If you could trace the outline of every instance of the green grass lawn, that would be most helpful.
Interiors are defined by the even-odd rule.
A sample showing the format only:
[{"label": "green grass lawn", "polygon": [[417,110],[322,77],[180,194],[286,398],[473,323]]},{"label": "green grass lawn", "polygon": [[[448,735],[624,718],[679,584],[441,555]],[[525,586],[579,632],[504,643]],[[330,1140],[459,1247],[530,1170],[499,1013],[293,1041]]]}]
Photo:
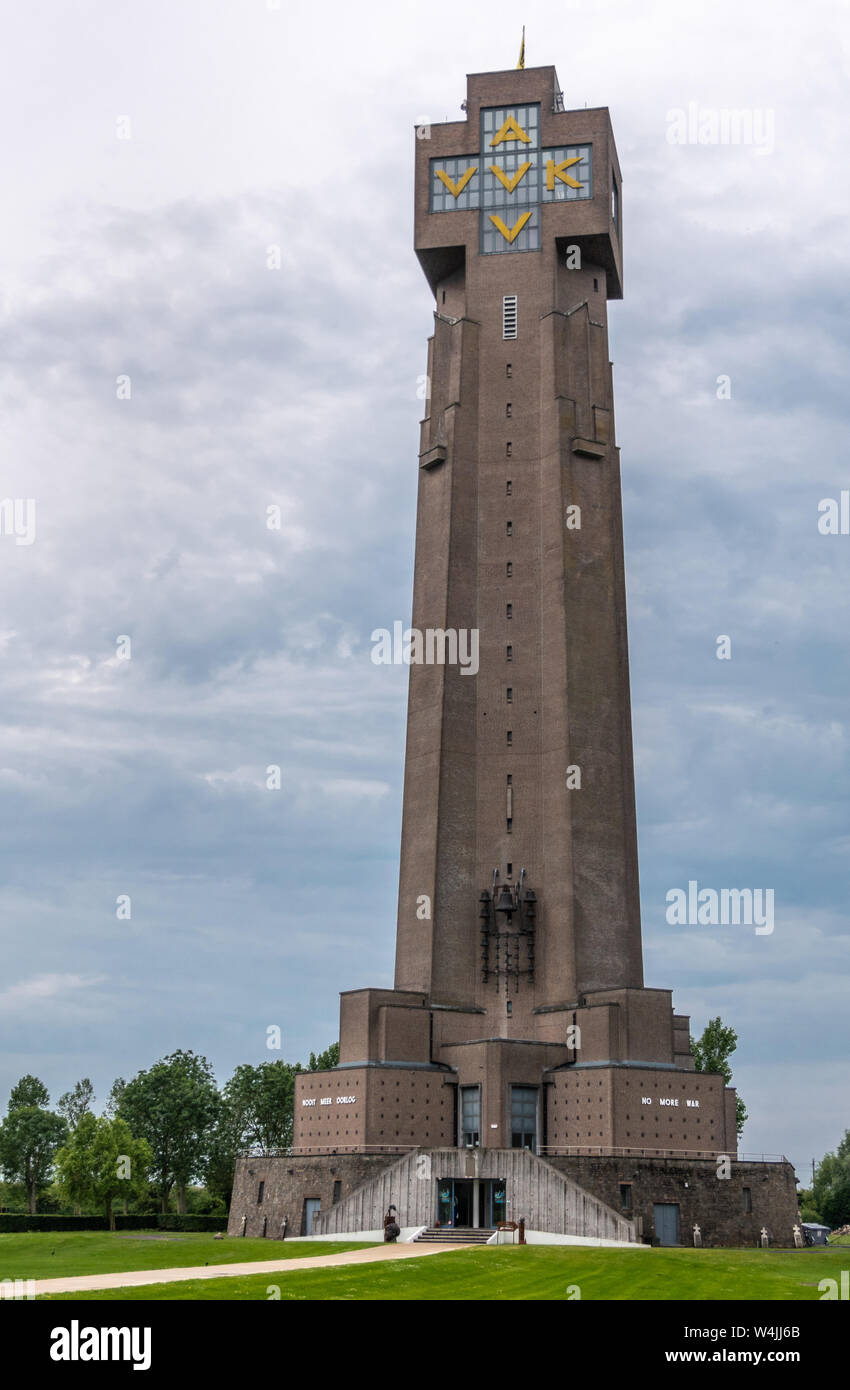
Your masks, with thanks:
[{"label": "green grass lawn", "polygon": [[0,1279],[53,1278],[102,1273],[293,1258],[360,1248],[363,1243],[345,1242],[272,1241],[260,1239],[226,1238],[217,1242],[212,1233],[152,1233],[153,1239],[142,1233],[75,1232],[0,1234]]},{"label": "green grass lawn", "polygon": [[819,1300],[818,1282],[825,1277],[839,1278],[840,1269],[847,1264],[847,1254],[839,1250],[762,1251],[750,1250],[619,1250],[535,1246],[523,1248],[475,1249],[373,1265],[194,1281],[94,1293],[52,1296],[66,1300],[268,1300],[270,1285],[280,1289],[280,1300],[417,1301],[566,1301],[568,1286],[579,1286],[582,1300]]}]

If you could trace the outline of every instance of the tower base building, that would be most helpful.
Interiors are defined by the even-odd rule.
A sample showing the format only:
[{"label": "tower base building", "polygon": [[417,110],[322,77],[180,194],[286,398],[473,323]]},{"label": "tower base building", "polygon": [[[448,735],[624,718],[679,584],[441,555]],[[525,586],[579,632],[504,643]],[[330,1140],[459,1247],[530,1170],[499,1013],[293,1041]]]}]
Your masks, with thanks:
[{"label": "tower base building", "polygon": [[607,323],[607,301],[622,298],[623,202],[620,170],[607,108],[566,111],[554,67],[470,75],[463,120],[420,130],[416,142],[415,249],[435,299],[420,450],[412,634],[422,634],[421,653],[411,656],[395,980],[393,989],[362,989],[341,995],[339,1066],[297,1076],[292,1153],[238,1161],[230,1234],[322,1234],[379,1230],[390,1204],[402,1229],[489,1230],[521,1218],[532,1232],[579,1239],[693,1244],[755,1243],[763,1226],[773,1242],[792,1244],[797,1205],[793,1170],[784,1160],[751,1164],[737,1160],[735,1094],[719,1076],[694,1072],[687,1017],[674,1013],[670,990],[645,987],[642,961],[620,482]]}]

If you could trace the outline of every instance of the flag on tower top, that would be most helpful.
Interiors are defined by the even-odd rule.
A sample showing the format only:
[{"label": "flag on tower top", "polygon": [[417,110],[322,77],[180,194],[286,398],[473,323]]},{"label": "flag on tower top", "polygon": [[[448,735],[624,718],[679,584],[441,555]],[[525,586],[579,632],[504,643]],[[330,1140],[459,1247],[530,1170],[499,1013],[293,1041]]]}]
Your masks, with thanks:
[{"label": "flag on tower top", "polygon": [[525,65],[525,28],[523,25],[521,45],[518,64],[517,65],[517,69],[524,69]]}]

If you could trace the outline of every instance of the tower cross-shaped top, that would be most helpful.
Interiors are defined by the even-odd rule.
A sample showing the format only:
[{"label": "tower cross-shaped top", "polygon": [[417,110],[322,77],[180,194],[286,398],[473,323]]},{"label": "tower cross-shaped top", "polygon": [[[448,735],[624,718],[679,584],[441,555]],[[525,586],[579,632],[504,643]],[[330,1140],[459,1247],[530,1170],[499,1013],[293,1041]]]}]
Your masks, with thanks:
[{"label": "tower cross-shaped top", "polygon": [[586,143],[542,149],[540,137],[540,102],[500,107],[482,107],[480,113],[479,152],[430,160],[430,212],[438,213],[474,209],[480,210],[480,249],[483,254],[536,250],[540,244],[540,207],[542,203],[592,198],[592,147]]}]

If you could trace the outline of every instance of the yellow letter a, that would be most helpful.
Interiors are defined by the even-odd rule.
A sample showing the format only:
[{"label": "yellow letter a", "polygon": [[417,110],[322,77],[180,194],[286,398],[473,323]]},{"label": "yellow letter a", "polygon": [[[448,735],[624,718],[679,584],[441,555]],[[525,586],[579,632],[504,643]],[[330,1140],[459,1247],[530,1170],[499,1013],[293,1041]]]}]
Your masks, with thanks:
[{"label": "yellow letter a", "polygon": [[505,121],[500,129],[490,142],[491,147],[509,140],[519,140],[526,143],[531,143],[530,137],[519,127],[513,116],[509,116]]}]

